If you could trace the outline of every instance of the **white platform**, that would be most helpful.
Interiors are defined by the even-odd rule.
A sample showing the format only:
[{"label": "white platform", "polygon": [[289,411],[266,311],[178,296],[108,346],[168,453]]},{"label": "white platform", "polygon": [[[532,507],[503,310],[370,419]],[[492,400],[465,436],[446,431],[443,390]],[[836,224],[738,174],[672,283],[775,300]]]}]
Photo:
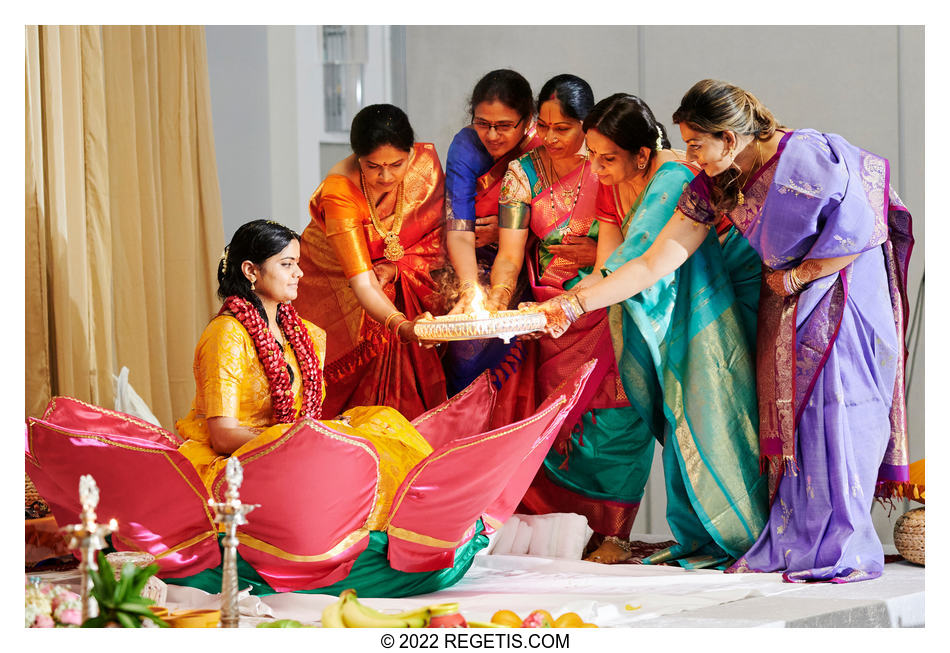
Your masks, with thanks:
[{"label": "white platform", "polygon": [[[882,578],[848,584],[792,584],[782,582],[780,574],[727,574],[713,570],[688,571],[674,566],[604,565],[589,562],[514,555],[477,555],[471,569],[456,586],[431,594],[397,599],[359,598],[368,605],[386,611],[399,611],[435,603],[457,601],[468,620],[487,621],[499,609],[511,609],[523,617],[537,609],[545,609],[557,616],[569,610],[602,627],[736,627],[740,628],[877,627],[921,627],[925,625],[925,568],[907,562],[887,563]],[[242,627],[253,627],[264,621],[286,618],[317,626],[324,606],[337,599],[328,595],[287,593],[259,597],[247,596],[241,601]],[[194,588],[169,585],[166,604],[171,609],[219,607],[220,597]],[[78,585],[78,571],[40,573],[46,581]]]},{"label": "white platform", "polygon": [[[360,598],[378,610],[400,610],[439,602],[458,601],[467,619],[487,621],[496,610],[511,609],[523,617],[535,609],[546,609],[556,616],[569,610],[602,627],[920,627],[924,625],[924,568],[905,562],[888,564],[881,579],[848,584],[791,584],[782,582],[780,574],[729,574],[708,570],[687,571],[677,567],[630,565],[605,566],[594,563],[523,556],[480,556],[459,584],[434,594],[396,599]],[[302,594],[281,594],[243,600],[244,625],[251,626],[269,618],[292,618],[311,625],[317,623],[323,608],[336,597]],[[168,607],[203,607],[216,601],[216,597],[192,588],[169,586]]]}]

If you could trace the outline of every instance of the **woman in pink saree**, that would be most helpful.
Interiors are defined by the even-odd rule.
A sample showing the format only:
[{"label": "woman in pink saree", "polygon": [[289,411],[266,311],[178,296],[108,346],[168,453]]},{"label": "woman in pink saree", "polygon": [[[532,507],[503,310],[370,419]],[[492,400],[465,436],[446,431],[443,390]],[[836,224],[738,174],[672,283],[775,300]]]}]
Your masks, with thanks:
[{"label": "woman in pink saree", "polygon": [[[627,399],[617,369],[606,310],[600,310],[579,321],[560,339],[541,337],[537,379],[542,396],[583,363],[593,358],[598,359],[585,397],[577,405],[522,503],[531,512],[575,512],[586,515],[600,545],[588,559],[607,563],[620,561],[630,556],[626,542],[638,509],[652,461],[653,437]],[[594,105],[593,93],[587,82],[573,75],[561,74],[548,81],[539,93],[537,131],[544,145],[511,162],[501,190],[499,252],[491,271],[492,290],[487,308],[504,308],[510,296],[502,290],[513,283],[526,261],[533,299],[542,302],[573,287],[594,270],[599,229],[595,204],[600,185],[585,156],[583,120]]]}]

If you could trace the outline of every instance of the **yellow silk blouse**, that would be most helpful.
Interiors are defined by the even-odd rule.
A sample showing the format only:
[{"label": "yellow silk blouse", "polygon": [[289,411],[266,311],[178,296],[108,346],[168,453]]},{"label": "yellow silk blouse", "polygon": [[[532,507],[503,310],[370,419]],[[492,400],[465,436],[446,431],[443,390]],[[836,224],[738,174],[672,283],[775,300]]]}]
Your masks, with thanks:
[{"label": "yellow silk blouse", "polygon": [[[224,416],[236,418],[241,426],[260,431],[272,425],[272,415],[270,386],[250,335],[237,319],[229,315],[222,315],[213,319],[205,329],[196,348],[193,370],[196,382],[196,394],[191,410],[187,416],[175,424],[182,438],[209,442],[210,438],[206,422],[207,418]],[[299,410],[302,401],[300,368],[288,342],[285,346],[285,357],[293,372],[292,391],[295,397],[295,409]],[[325,332],[318,327],[304,320],[322,367],[326,348]]]}]

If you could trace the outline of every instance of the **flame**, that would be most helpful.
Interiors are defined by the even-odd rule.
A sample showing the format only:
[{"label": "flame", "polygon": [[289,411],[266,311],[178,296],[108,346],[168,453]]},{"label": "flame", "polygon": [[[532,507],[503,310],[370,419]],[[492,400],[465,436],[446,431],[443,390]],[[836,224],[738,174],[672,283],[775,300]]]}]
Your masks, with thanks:
[{"label": "flame", "polygon": [[472,300],[470,313],[473,314],[476,319],[486,319],[490,317],[490,312],[485,307],[485,303],[486,297],[480,286],[476,285],[475,288],[475,293]]}]

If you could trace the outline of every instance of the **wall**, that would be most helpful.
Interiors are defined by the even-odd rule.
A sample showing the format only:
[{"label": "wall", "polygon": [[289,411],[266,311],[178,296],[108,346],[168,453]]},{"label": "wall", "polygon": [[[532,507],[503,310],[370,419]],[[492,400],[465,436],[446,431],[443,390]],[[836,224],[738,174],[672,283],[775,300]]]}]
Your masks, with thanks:
[{"label": "wall", "polygon": [[256,26],[207,26],[206,37],[217,165],[221,191],[225,242],[229,241],[235,229],[248,220],[271,215],[272,205],[269,105],[267,28]]}]

